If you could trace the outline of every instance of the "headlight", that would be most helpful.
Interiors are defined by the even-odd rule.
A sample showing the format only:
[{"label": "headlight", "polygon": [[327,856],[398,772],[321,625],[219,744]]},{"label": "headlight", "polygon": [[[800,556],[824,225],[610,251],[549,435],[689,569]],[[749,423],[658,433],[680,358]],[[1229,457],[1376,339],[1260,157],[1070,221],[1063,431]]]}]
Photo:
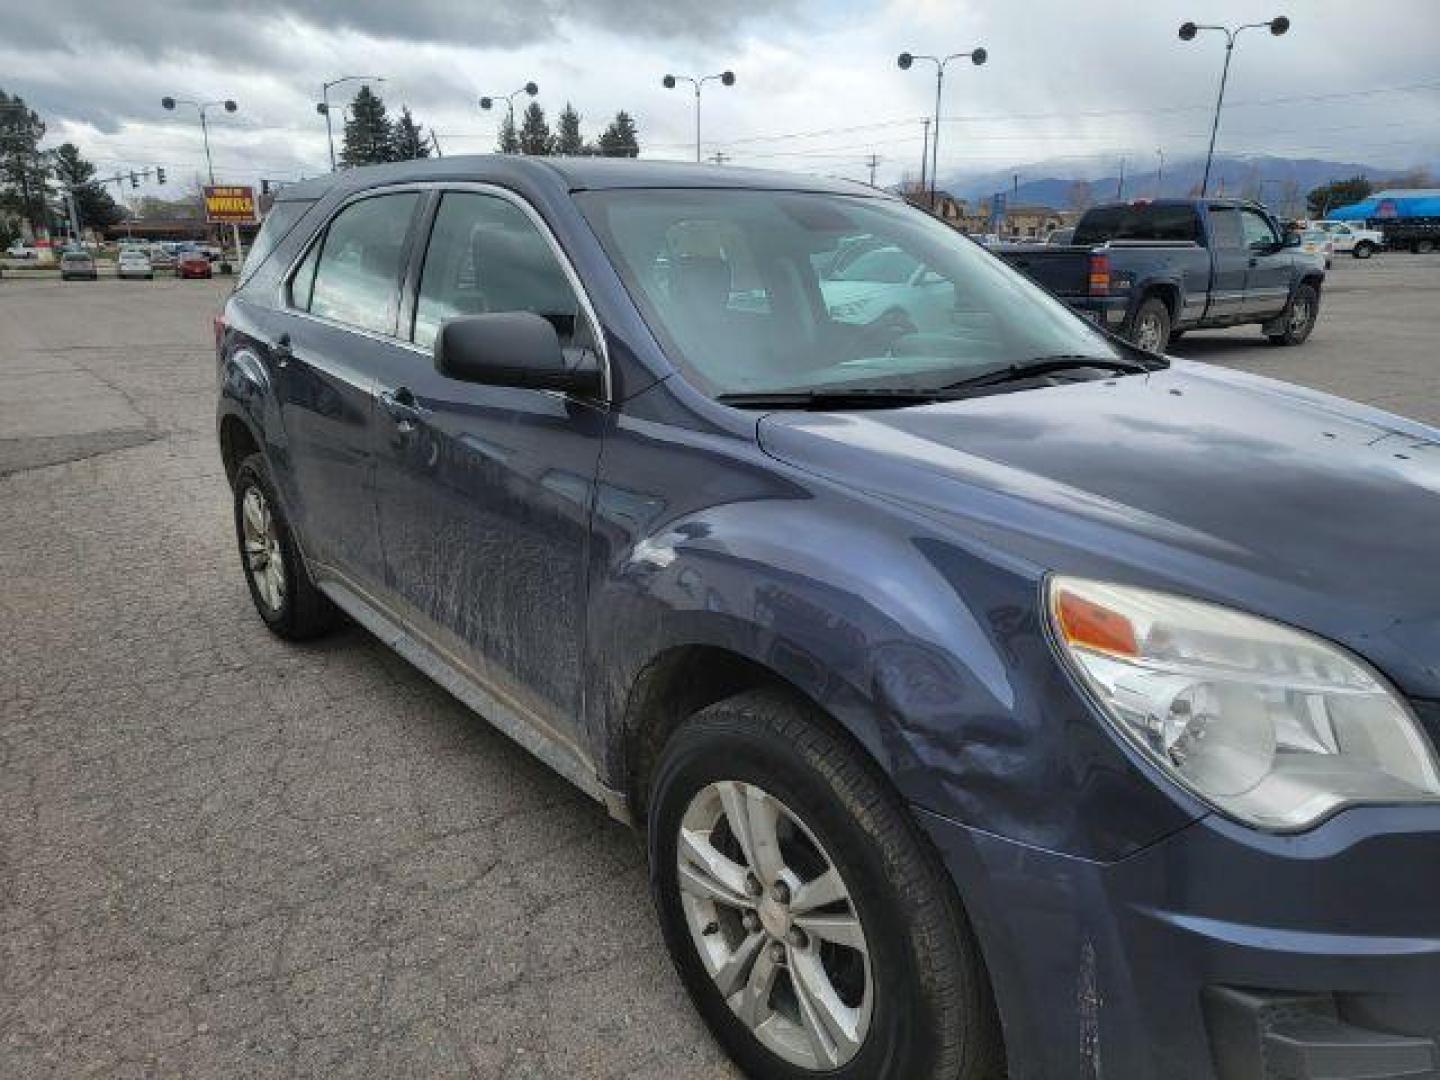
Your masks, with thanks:
[{"label": "headlight", "polygon": [[1137,588],[1057,576],[1048,583],[1048,610],[1054,636],[1115,727],[1169,774],[1216,809],[1252,825],[1272,830],[1297,830],[1312,826],[1344,805],[1440,801],[1440,771],[1433,748],[1404,700],[1361,660],[1313,635],[1219,606]]}]

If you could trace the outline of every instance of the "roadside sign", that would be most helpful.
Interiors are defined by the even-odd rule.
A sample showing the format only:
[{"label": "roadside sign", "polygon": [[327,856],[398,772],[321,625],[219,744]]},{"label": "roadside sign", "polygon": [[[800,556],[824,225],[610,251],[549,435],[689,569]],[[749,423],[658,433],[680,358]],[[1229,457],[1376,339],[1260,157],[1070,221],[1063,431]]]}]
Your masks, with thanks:
[{"label": "roadside sign", "polygon": [[207,223],[226,224],[252,223],[257,220],[256,207],[253,188],[249,186],[221,185],[206,185],[203,189]]}]

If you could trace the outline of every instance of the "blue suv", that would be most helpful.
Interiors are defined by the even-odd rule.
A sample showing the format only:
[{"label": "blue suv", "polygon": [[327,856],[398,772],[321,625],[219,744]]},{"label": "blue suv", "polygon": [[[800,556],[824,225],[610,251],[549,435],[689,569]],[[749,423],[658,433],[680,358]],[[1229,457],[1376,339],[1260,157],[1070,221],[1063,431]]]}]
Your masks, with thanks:
[{"label": "blue suv", "polygon": [[944,224],[874,189],[787,175],[630,161],[455,157],[355,170],[283,190],[217,325],[220,448],[233,490],[240,557],[259,616],[282,638],[312,638],[344,612],[648,837],[654,905],[681,979],[719,1041],[750,1076],[888,1079],[1440,1077],[1440,432],[1395,416],[1269,380],[1150,355],[1106,334]]}]

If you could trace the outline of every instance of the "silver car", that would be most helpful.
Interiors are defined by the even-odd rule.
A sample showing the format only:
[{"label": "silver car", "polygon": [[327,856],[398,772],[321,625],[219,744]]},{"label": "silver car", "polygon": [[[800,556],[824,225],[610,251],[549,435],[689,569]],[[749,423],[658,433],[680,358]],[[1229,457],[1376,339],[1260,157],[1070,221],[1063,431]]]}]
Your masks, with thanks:
[{"label": "silver car", "polygon": [[142,278],[148,280],[154,280],[154,269],[150,259],[143,250],[136,248],[128,248],[120,251],[118,256],[116,273],[118,278]]},{"label": "silver car", "polygon": [[61,256],[60,267],[62,280],[83,279],[98,280],[98,271],[94,258],[89,252],[82,250],[67,250]]}]

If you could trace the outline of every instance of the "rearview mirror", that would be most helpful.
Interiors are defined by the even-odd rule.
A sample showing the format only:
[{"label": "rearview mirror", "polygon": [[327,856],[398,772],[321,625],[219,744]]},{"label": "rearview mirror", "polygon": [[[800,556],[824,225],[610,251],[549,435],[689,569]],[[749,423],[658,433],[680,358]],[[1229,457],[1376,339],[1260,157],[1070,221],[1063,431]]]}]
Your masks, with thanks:
[{"label": "rearview mirror", "polygon": [[444,376],[460,381],[499,386],[559,391],[587,397],[600,397],[603,387],[601,372],[592,353],[576,349],[568,357],[551,322],[527,311],[464,316],[451,319],[442,325],[434,343],[435,368]]}]

